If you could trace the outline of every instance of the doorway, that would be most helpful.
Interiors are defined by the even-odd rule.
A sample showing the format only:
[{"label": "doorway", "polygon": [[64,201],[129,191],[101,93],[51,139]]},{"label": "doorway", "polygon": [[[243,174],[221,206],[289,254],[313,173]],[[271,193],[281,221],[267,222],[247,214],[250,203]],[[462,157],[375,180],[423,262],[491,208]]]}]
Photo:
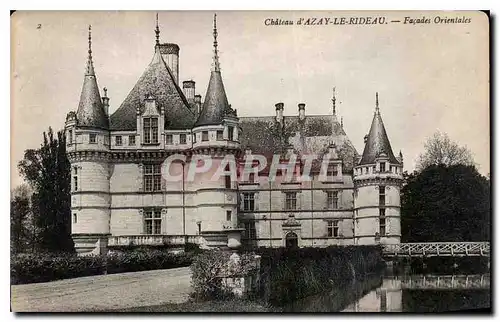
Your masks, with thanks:
[{"label": "doorway", "polygon": [[298,238],[297,234],[293,232],[289,232],[286,236],[286,247],[289,248],[298,248]]}]

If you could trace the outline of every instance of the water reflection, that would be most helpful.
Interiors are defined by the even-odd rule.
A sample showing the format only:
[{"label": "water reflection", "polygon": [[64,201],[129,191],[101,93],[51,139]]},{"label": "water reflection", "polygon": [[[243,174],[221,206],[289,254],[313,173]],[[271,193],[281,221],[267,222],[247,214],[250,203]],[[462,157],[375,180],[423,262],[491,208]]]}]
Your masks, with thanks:
[{"label": "water reflection", "polygon": [[286,312],[414,312],[443,312],[487,308],[491,307],[490,298],[490,274],[464,275],[422,275],[386,276],[374,274],[361,281],[357,281],[340,287],[334,290],[295,301],[283,307],[282,310]]},{"label": "water reflection", "polygon": [[490,308],[490,274],[479,274],[477,275],[421,275],[399,276],[387,276],[383,278],[382,285],[364,295],[345,307],[342,312],[446,312],[460,310],[466,310],[486,308]]}]

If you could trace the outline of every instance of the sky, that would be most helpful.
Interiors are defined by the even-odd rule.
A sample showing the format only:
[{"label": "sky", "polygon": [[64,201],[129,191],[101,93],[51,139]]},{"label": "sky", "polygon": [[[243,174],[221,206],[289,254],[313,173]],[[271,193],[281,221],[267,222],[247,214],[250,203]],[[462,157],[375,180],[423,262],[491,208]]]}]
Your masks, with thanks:
[{"label": "sky", "polygon": [[[360,154],[363,150],[363,136],[369,132],[375,106],[375,93],[379,92],[380,110],[394,153],[403,152],[405,170],[412,171],[426,139],[437,131],[445,132],[455,141],[471,150],[481,173],[487,175],[490,171],[489,88],[489,29],[487,16],[477,12],[465,12],[273,11],[217,11],[219,53],[223,80],[229,101],[241,117],[275,115],[275,103],[284,102],[284,115],[298,115],[298,103],[306,103],[306,115],[332,113],[332,87],[336,87],[338,116],[343,118],[345,131]],[[11,17],[11,187],[21,183],[16,166],[23,156],[25,149],[40,147],[43,132],[50,126],[62,130],[67,112],[77,109],[86,65],[88,41],[88,24],[92,25],[92,54],[99,87],[107,87],[111,114],[119,107],[153,57],[155,17],[154,11],[34,12],[17,12]],[[196,91],[204,97],[212,65],[212,31],[213,11],[196,12],[160,11],[159,16],[161,42],[173,42],[180,46],[180,81],[191,79],[196,80]],[[388,23],[379,25],[265,25],[266,19],[296,20],[309,17],[317,18],[384,17]],[[413,24],[391,23],[392,19],[403,21],[405,17],[433,19],[437,16],[470,18],[470,23]]]}]

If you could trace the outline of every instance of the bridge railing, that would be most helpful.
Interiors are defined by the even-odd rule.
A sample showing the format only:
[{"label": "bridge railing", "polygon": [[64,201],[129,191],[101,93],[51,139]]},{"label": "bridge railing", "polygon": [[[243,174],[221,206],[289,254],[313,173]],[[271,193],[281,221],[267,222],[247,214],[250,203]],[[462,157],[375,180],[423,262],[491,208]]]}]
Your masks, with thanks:
[{"label": "bridge railing", "polygon": [[398,256],[489,256],[490,250],[490,242],[429,242],[427,243],[409,243],[391,244],[383,245],[384,254]]}]

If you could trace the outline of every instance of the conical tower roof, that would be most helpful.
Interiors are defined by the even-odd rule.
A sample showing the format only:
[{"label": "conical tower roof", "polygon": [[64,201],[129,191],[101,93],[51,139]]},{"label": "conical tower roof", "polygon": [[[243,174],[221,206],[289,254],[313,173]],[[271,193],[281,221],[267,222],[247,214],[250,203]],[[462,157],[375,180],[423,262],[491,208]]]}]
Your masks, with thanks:
[{"label": "conical tower roof", "polygon": [[216,15],[214,15],[214,28],[213,32],[214,36],[214,67],[211,74],[203,106],[195,126],[212,125],[219,124],[222,122],[225,115],[232,111],[229,105],[221,75],[217,45]]},{"label": "conical tower roof", "polygon": [[100,94],[94,69],[92,60],[91,39],[91,26],[89,26],[89,45],[87,65],[78,108],[76,114],[78,122],[78,126],[105,129],[109,129],[109,121],[104,109]]},{"label": "conical tower roof", "polygon": [[359,165],[372,164],[376,163],[376,159],[381,153],[385,153],[389,159],[389,163],[399,164],[393,153],[385,128],[380,114],[378,100],[378,92],[376,95],[376,110],[372,122],[369,134],[368,135],[362,157]]}]

